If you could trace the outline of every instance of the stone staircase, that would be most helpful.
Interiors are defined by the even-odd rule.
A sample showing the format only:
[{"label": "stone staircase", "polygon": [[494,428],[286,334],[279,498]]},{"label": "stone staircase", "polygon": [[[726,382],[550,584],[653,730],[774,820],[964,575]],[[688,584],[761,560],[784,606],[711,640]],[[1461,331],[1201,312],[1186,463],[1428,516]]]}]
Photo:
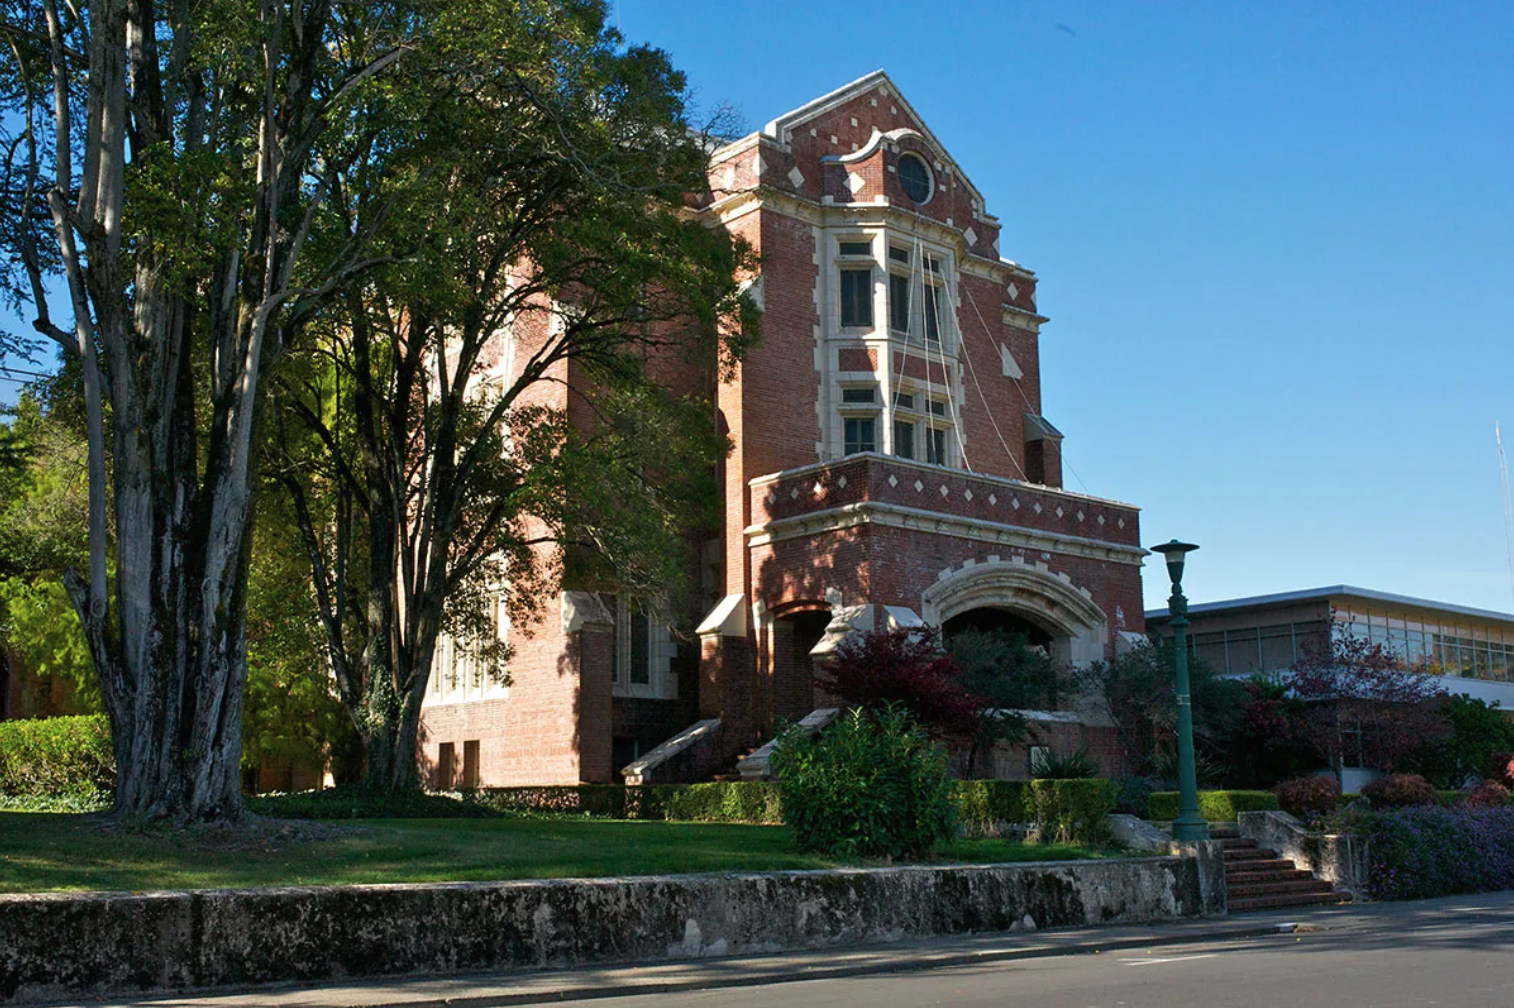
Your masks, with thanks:
[{"label": "stone staircase", "polygon": [[1281,858],[1274,851],[1259,847],[1256,841],[1241,837],[1234,823],[1211,826],[1211,838],[1222,841],[1229,913],[1234,913],[1342,903],[1351,901],[1349,895],[1335,890],[1331,883],[1316,879],[1309,871],[1297,868],[1292,860]]}]

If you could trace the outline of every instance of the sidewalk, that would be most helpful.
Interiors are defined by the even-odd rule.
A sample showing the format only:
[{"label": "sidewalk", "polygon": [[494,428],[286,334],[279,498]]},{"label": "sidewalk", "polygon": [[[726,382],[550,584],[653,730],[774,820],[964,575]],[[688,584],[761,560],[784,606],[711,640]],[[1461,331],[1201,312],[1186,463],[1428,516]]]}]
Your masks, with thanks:
[{"label": "sidewalk", "polygon": [[1453,916],[1475,913],[1514,919],[1514,893],[1497,893],[1404,903],[1353,904],[1152,925],[985,935],[914,943],[658,964],[641,967],[622,966],[521,973],[397,979],[294,989],[266,987],[252,991],[189,997],[180,996],[115,1003],[170,1008],[316,1008],[481,1008],[768,984],[918,970],[1052,956],[1111,953],[1158,946],[1217,942],[1313,930],[1347,931],[1433,927]]}]

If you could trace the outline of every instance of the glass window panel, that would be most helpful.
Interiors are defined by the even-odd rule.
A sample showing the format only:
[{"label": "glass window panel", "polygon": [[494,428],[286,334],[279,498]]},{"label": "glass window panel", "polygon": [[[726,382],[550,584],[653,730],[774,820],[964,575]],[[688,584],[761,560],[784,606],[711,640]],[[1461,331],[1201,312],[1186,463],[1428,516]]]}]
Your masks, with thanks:
[{"label": "glass window panel", "polygon": [[946,430],[938,428],[931,428],[926,431],[927,463],[941,465],[947,465],[946,438]]},{"label": "glass window panel", "polygon": [[844,453],[848,455],[863,452],[876,451],[875,422],[872,418],[846,418],[844,422]]},{"label": "glass window panel", "polygon": [[1231,635],[1227,645],[1227,671],[1235,673],[1247,673],[1260,671],[1259,643],[1254,631],[1248,632],[1243,631]]},{"label": "glass window panel", "polygon": [[863,327],[871,327],[873,323],[872,277],[871,270],[861,269],[845,269],[840,272],[841,286],[841,322],[842,326]]},{"label": "glass window panel", "polygon": [[842,393],[842,402],[850,404],[872,404],[876,402],[876,392],[874,386],[859,388],[843,388]]},{"label": "glass window panel", "polygon": [[940,303],[943,298],[941,289],[931,285],[925,285],[924,291],[925,334],[927,341],[940,343]]},{"label": "glass window panel", "polygon": [[643,685],[650,683],[650,625],[646,614],[638,610],[632,613],[631,619],[630,662],[630,680],[632,684]]},{"label": "glass window panel", "polygon": [[891,329],[903,333],[908,333],[910,328],[910,287],[908,277],[896,274],[890,274],[890,294],[889,305]]},{"label": "glass window panel", "polygon": [[839,244],[839,254],[845,256],[869,256],[871,253],[871,243],[866,241],[841,241]]},{"label": "glass window panel", "polygon": [[908,264],[911,260],[911,255],[909,249],[895,246],[891,246],[888,253],[890,260]]},{"label": "glass window panel", "polygon": [[915,459],[915,424],[906,422],[895,422],[893,429],[894,433],[894,454],[902,458]]},{"label": "glass window panel", "polygon": [[1263,671],[1278,671],[1291,667],[1294,662],[1292,633],[1281,635],[1263,636],[1261,640],[1261,663]]},{"label": "glass window panel", "polygon": [[915,407],[915,396],[912,394],[900,393],[895,396],[895,404],[897,408],[913,410]]}]

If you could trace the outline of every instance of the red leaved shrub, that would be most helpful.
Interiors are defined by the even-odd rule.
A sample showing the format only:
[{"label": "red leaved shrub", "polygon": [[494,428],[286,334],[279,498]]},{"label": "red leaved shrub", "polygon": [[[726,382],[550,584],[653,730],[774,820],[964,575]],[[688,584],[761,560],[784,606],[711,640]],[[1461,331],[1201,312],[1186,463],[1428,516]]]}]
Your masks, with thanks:
[{"label": "red leaved shrub", "polygon": [[1300,819],[1308,821],[1320,818],[1332,812],[1339,804],[1342,794],[1339,784],[1333,777],[1307,776],[1284,781],[1273,789],[1282,810]]},{"label": "red leaved shrub", "polygon": [[1461,805],[1468,808],[1506,808],[1510,802],[1510,790],[1501,783],[1491,780],[1486,780],[1469,790],[1462,798]]},{"label": "red leaved shrub", "polygon": [[1369,800],[1374,808],[1399,808],[1424,805],[1433,805],[1437,803],[1436,789],[1423,777],[1415,774],[1393,774],[1370,782],[1361,788],[1361,794]]},{"label": "red leaved shrub", "polygon": [[817,671],[816,680],[821,689],[849,707],[878,710],[892,703],[905,707],[918,722],[939,738],[961,738],[969,736],[977,729],[986,700],[963,687],[958,667],[946,652],[934,627],[876,630],[844,639],[828,666]]},{"label": "red leaved shrub", "polygon": [[1514,752],[1502,752],[1493,754],[1488,775],[1490,779],[1514,790]]}]

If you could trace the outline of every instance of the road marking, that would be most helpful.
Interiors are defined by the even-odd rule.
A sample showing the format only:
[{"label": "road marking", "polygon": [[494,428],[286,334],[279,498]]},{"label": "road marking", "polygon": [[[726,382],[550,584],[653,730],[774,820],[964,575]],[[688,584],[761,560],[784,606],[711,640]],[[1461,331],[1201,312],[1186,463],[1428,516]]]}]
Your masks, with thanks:
[{"label": "road marking", "polygon": [[1214,953],[1207,953],[1195,955],[1140,959],[1128,959],[1122,960],[1126,965],[1139,966],[1187,961],[1213,957]]}]

